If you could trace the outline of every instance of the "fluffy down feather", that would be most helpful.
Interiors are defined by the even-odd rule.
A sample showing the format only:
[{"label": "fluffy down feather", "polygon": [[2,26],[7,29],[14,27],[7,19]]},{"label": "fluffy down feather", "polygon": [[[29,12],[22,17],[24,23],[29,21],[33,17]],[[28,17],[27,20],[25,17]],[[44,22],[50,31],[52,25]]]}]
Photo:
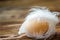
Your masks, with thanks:
[{"label": "fluffy down feather", "polygon": [[29,37],[38,39],[43,38],[47,38],[52,35],[55,34],[55,27],[56,25],[59,21],[57,15],[56,17],[56,12],[55,14],[49,10],[47,9],[49,8],[41,7],[34,7],[29,10],[30,11],[28,16],[27,16],[25,20],[21,26],[18,33],[19,35],[23,33],[27,33],[25,34]]}]

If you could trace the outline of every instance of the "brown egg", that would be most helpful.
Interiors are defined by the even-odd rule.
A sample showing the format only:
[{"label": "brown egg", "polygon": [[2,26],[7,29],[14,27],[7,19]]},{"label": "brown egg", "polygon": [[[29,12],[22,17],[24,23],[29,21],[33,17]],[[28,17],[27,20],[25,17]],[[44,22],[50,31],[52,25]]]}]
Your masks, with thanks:
[{"label": "brown egg", "polygon": [[38,21],[36,20],[32,20],[28,22],[26,26],[26,29],[31,35],[36,34],[40,34],[38,35],[46,33],[48,31],[48,27],[49,25],[47,21],[46,20],[42,20]]}]

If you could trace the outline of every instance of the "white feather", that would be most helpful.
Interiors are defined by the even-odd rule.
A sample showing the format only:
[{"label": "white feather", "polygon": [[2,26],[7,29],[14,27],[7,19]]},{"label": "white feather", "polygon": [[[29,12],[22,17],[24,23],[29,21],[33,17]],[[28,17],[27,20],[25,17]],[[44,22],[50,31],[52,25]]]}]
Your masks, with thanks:
[{"label": "white feather", "polygon": [[41,35],[33,34],[35,38],[39,39],[40,38],[47,38],[53,34],[55,33],[55,27],[58,22],[59,22],[58,18],[55,14],[54,15],[52,11],[51,13],[48,9],[44,8],[46,9],[42,8],[44,7],[40,8],[37,7],[35,8],[30,9],[31,12],[29,14],[26,18],[24,22],[19,30],[18,34],[26,33],[28,37],[34,37],[30,34],[29,33],[26,29],[25,26],[26,28],[27,23],[30,23],[28,22],[34,19],[37,19],[35,20],[40,21],[42,18],[42,20],[46,19],[47,20],[49,24],[49,28],[47,32],[46,31],[45,36]]}]

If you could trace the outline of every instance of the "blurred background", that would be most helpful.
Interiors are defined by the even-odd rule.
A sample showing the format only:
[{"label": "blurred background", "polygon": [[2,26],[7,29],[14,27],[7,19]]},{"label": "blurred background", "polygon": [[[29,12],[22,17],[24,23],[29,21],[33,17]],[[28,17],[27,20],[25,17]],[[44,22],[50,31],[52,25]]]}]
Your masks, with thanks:
[{"label": "blurred background", "polygon": [[[0,0],[0,23],[5,21],[9,21],[7,20],[12,21],[10,20],[16,21],[14,20],[18,21],[20,21],[16,19],[20,19],[23,20],[23,19],[27,14],[28,10],[32,7],[30,6],[44,6],[50,8],[48,9],[52,11],[56,11],[60,12],[60,0]],[[1,22],[1,20],[2,20],[2,21]]]},{"label": "blurred background", "polygon": [[[24,19],[28,13],[28,9],[29,10],[31,6],[43,6],[48,7],[51,11],[55,11],[60,12],[60,0],[0,0],[0,35],[14,34],[17,34],[18,32],[18,30],[21,24],[24,20]],[[57,31],[60,32],[60,26],[59,27],[58,25],[58,27]],[[60,15],[59,18],[60,20]],[[60,25],[60,24],[59,25],[58,23],[59,26]]]}]

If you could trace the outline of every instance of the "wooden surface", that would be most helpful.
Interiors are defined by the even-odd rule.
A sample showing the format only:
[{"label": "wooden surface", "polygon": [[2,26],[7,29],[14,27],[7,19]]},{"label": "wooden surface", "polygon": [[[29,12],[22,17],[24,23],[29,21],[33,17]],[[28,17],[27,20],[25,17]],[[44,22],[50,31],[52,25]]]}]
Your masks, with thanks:
[{"label": "wooden surface", "polygon": [[[9,24],[9,25],[4,25],[6,27],[2,28],[2,30],[1,30],[1,28],[0,28],[0,34],[2,34],[2,35],[0,35],[0,40],[35,40],[35,39],[33,39],[26,36],[25,34],[22,34],[22,35],[17,35],[18,29],[19,28],[20,24]],[[60,28],[59,28],[58,27],[56,28],[56,34],[52,38],[51,37],[46,40],[59,40],[60,39]],[[2,31],[5,31],[5,32],[2,32]],[[5,32],[7,32],[6,34]],[[5,29],[3,30],[3,29]],[[12,31],[12,30],[14,30]],[[5,34],[3,35],[3,34]],[[59,26],[60,27],[60,26]],[[15,28],[14,28],[15,27]],[[18,28],[17,27],[18,27]],[[9,29],[9,30],[8,29]],[[8,31],[7,30],[8,30]],[[10,30],[10,31],[9,31]],[[9,32],[10,32],[10,33]]]}]

